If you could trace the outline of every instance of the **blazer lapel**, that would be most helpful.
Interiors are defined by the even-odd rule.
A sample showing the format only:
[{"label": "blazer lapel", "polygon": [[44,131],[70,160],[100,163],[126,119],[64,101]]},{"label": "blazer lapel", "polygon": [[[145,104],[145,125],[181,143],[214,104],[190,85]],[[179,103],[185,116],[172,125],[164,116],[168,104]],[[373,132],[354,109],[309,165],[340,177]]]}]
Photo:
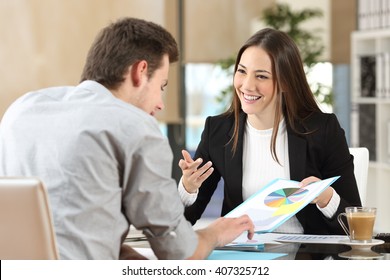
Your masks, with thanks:
[{"label": "blazer lapel", "polygon": [[290,167],[290,179],[299,181],[305,178],[306,154],[307,145],[306,140],[295,133],[292,130],[289,126],[287,126],[288,140],[289,157]]},{"label": "blazer lapel", "polygon": [[[243,202],[242,193],[242,181],[243,173],[242,169],[243,167],[242,163],[243,151],[243,141],[246,115],[241,111],[239,122],[240,127],[239,134],[238,143],[235,155],[232,157],[232,152],[233,141],[230,141],[229,144],[225,146],[225,174],[226,180],[229,184],[228,189],[224,189],[230,194],[227,197],[233,198],[232,199],[231,203],[236,206]],[[228,133],[229,141],[233,134],[234,128],[234,124]]]}]

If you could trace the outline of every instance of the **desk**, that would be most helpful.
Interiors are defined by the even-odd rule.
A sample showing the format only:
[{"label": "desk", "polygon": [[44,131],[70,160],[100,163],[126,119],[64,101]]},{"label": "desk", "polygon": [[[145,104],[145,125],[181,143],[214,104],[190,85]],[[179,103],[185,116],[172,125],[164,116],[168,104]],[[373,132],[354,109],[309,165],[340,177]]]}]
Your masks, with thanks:
[{"label": "desk", "polygon": [[[359,257],[355,253],[357,252],[352,252],[352,254],[346,254],[346,252],[351,252],[351,248],[347,245],[335,244],[315,244],[293,243],[285,243],[281,244],[266,244],[265,247],[264,252],[269,253],[281,253],[286,254],[275,259],[276,260],[335,260],[358,259],[371,259],[390,260],[390,242],[372,247],[371,251],[366,252]],[[134,232],[129,235],[130,238],[133,238],[132,241],[126,243],[134,248],[147,257],[152,259],[156,259],[150,249],[148,241],[142,239],[142,233],[132,230]],[[135,239],[140,238],[139,241]],[[256,255],[256,252],[252,253]]]},{"label": "desk", "polygon": [[290,248],[284,246],[272,248],[273,245],[265,245],[265,251],[270,252],[275,252],[273,251],[281,252],[285,251],[289,254],[285,257],[277,258],[280,259],[310,260],[335,260],[358,259],[382,259],[390,260],[390,244],[388,243],[383,244],[372,247],[370,251],[364,251],[360,253],[355,251],[351,251],[351,247],[346,245],[334,244],[306,244],[300,243],[296,244],[282,244],[285,245],[296,245],[296,251],[292,250],[287,250]]}]

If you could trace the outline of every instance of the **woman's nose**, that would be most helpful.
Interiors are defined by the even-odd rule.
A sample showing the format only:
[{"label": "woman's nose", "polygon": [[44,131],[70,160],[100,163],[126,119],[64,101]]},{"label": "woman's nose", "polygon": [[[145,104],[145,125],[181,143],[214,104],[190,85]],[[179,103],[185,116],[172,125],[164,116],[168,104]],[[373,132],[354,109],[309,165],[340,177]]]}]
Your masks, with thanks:
[{"label": "woman's nose", "polygon": [[245,77],[243,83],[243,88],[246,90],[252,91],[255,90],[255,79],[251,76],[249,75]]}]

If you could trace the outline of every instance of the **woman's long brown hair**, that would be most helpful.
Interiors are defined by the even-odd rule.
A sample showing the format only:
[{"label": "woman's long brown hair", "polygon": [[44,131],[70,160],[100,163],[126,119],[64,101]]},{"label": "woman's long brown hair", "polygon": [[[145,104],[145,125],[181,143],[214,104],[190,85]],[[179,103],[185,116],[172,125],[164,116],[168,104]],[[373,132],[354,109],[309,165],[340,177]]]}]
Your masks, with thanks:
[{"label": "woman's long brown hair", "polygon": [[[255,46],[264,50],[269,56],[271,60],[273,81],[277,91],[277,95],[276,108],[270,148],[272,157],[280,164],[276,152],[276,140],[279,128],[280,121],[284,117],[287,125],[294,131],[298,133],[295,124],[308,117],[311,113],[321,111],[308,84],[305,73],[299,50],[294,41],[285,33],[281,31],[269,28],[265,28],[256,33],[248,39],[238,52],[235,64],[234,73],[236,73],[239,62],[244,51],[249,47]],[[233,154],[236,152],[240,128],[239,121],[239,116],[241,109],[241,104],[238,96],[234,91],[232,102],[225,114],[234,114],[235,120],[233,137],[232,135],[233,146],[232,150]]]}]

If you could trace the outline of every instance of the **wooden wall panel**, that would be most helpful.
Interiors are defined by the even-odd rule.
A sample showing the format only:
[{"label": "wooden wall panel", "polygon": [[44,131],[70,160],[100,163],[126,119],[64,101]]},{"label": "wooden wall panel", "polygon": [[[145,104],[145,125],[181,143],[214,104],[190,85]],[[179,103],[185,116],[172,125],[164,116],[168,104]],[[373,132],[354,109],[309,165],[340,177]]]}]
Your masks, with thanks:
[{"label": "wooden wall panel", "polygon": [[356,22],[357,9],[356,4],[357,0],[331,0],[331,54],[330,61],[334,64],[350,64],[351,34],[352,31],[356,30],[357,27]]},{"label": "wooden wall panel", "polygon": [[227,58],[236,53],[241,46],[249,37],[252,33],[251,27],[254,20],[259,17],[264,9],[274,4],[276,0],[207,0],[207,5],[200,5],[199,3],[204,1],[194,0],[185,0],[185,48],[184,60],[187,62],[215,62],[219,60]]},{"label": "wooden wall panel", "polygon": [[[74,85],[78,83],[88,49],[98,31],[112,21],[124,16],[133,16],[153,21],[166,27],[177,39],[177,12],[178,0],[31,0],[0,0],[0,119],[8,106],[17,98],[28,91],[50,86]],[[214,62],[234,54],[245,40],[252,34],[251,25],[254,19],[260,15],[263,8],[273,4],[275,0],[201,0],[182,0],[185,7],[184,20],[185,24],[184,53],[187,62]],[[178,67],[174,65],[171,69],[169,86],[166,95],[166,110],[158,117],[161,121],[175,123],[184,121],[179,117],[178,108],[180,95]]]},{"label": "wooden wall panel", "polygon": [[6,108],[18,97],[28,91],[48,86],[67,85],[73,85],[78,83],[88,49],[98,31],[112,21],[124,16],[131,16],[143,18],[160,24],[164,24],[164,16],[163,12],[164,0],[81,0],[0,0],[0,119]]}]

